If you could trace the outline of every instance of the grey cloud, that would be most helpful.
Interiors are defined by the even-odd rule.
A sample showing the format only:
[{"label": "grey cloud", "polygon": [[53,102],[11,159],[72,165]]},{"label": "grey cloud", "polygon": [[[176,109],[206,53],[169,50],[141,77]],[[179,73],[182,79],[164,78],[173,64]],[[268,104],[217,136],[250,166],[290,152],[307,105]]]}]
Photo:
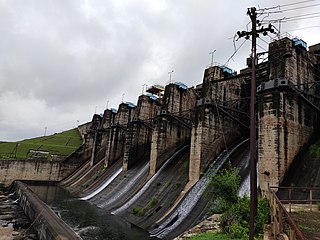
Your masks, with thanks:
[{"label": "grey cloud", "polygon": [[[204,69],[210,62],[209,52],[216,49],[215,60],[223,64],[233,52],[233,44],[231,38],[237,30],[245,30],[247,24],[250,20],[246,13],[247,7],[260,5],[262,7],[287,3],[291,1],[232,1],[156,0],[158,1],[142,0],[131,1],[103,0],[90,1],[78,0],[28,0],[5,0],[0,2],[0,29],[1,33],[0,44],[0,110],[0,136],[2,140],[31,137],[41,133],[45,124],[52,131],[75,126],[74,122],[78,119],[82,122],[90,120],[96,105],[99,112],[102,112],[108,99],[110,107],[117,107],[124,92],[126,101],[136,101],[144,83],[150,85],[155,83],[166,84],[168,80],[168,71],[174,69],[173,80],[186,82],[189,86],[201,83]],[[237,69],[245,64],[244,60],[250,52],[250,44],[248,42],[234,58],[236,62],[230,61],[230,67]],[[24,123],[24,128],[17,127],[18,123],[10,120],[13,115],[17,115]],[[297,27],[292,23],[283,25],[283,29]],[[25,111],[29,112],[32,117],[27,115]],[[22,107],[23,103],[29,107]]]}]

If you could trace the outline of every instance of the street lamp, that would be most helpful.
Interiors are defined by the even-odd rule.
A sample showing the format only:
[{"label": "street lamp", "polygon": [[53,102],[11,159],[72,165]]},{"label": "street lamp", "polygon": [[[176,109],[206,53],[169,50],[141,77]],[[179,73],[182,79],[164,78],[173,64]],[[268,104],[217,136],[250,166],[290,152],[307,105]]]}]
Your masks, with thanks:
[{"label": "street lamp", "polygon": [[214,58],[214,53],[217,51],[215,50],[209,53],[211,56],[211,68],[213,66]]},{"label": "street lamp", "polygon": [[169,83],[172,83],[172,73],[175,71],[173,70],[172,70],[168,72],[169,76]]}]

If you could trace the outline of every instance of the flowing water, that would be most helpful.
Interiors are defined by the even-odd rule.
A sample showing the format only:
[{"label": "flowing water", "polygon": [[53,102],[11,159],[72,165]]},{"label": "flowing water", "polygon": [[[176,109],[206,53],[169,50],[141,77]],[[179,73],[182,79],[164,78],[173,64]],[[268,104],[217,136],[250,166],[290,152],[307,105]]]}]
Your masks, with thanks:
[{"label": "flowing water", "polygon": [[[186,195],[179,205],[161,225],[157,228],[151,231],[151,235],[160,238],[164,238],[168,235],[186,219],[192,211],[195,206],[198,202],[200,198],[203,194],[209,183],[212,175],[216,174],[219,170],[226,162],[229,158],[232,153],[240,147],[248,142],[248,140],[245,140],[231,149],[230,152],[226,151],[226,150],[219,155],[211,165],[208,170],[206,174],[198,181]],[[248,152],[241,158],[240,162],[241,167],[238,171],[244,171],[247,167],[247,160]],[[243,188],[242,192],[247,192],[247,184],[244,180]],[[247,176],[244,177],[247,178]]]},{"label": "flowing water", "polygon": [[83,239],[88,240],[138,240],[151,239],[147,232],[141,230],[133,226],[127,222],[115,216],[105,213],[100,209],[86,202],[76,198],[71,195],[65,190],[57,186],[32,185],[28,185],[39,197],[51,207],[56,214],[60,217],[80,235]]},{"label": "flowing water", "polygon": [[189,146],[189,145],[183,147],[172,155],[162,166],[156,173],[156,174],[152,176],[146,184],[132,197],[129,201],[119,208],[113,211],[112,214],[114,215],[118,214],[123,211],[130,207],[136,201],[148,188],[157,178],[169,163],[181,152]]},{"label": "flowing water", "polygon": [[81,198],[81,200],[87,200],[93,198],[95,196],[107,187],[121,172],[122,170],[122,166],[118,171],[114,173],[111,177],[106,180],[104,184],[94,191],[88,195],[84,197]]}]

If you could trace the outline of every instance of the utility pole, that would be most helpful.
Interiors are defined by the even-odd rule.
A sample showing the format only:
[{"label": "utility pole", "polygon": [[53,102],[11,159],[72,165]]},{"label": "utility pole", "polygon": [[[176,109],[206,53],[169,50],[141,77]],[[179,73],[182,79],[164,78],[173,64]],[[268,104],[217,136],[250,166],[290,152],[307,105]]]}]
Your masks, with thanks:
[{"label": "utility pole", "polygon": [[252,7],[250,12],[248,9],[248,13],[251,19],[252,23],[252,47],[251,51],[252,61],[252,72],[251,87],[250,110],[250,219],[249,223],[250,228],[249,233],[249,240],[254,240],[254,222],[257,210],[257,173],[256,169],[257,163],[256,135],[255,113],[256,91],[256,74],[255,70],[256,60],[256,39],[257,35],[256,26],[256,9]]},{"label": "utility pole", "polygon": [[257,28],[257,15],[255,6],[250,8],[249,7],[247,13],[251,19],[252,25],[252,29],[250,32],[242,31],[237,32],[239,38],[244,37],[248,40],[252,35],[252,46],[251,50],[252,68],[251,88],[250,109],[250,218],[249,240],[254,240],[254,223],[255,217],[257,213],[257,148],[256,143],[257,139],[256,134],[257,131],[256,126],[255,107],[256,97],[256,66],[257,62],[256,43],[256,39],[259,33],[263,33],[263,35],[267,35],[268,30],[273,33],[275,31],[272,28],[271,24],[269,24],[268,28],[261,27],[258,31]]}]

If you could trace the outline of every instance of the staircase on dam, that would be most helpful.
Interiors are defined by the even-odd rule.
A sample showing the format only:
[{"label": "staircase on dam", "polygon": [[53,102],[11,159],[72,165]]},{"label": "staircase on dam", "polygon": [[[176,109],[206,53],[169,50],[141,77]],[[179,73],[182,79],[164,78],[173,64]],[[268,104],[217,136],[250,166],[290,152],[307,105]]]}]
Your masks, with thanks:
[{"label": "staircase on dam", "polygon": [[[217,172],[229,159],[239,170],[243,180],[242,191],[248,181],[248,158],[249,154],[246,139],[248,135],[249,108],[251,69],[247,67],[238,73],[224,66],[212,66],[204,70],[203,82],[195,87],[188,87],[182,83],[171,83],[164,87],[158,86],[151,87],[148,94],[139,96],[137,105],[130,103],[120,103],[118,110],[106,109],[103,115],[94,115],[91,124],[84,132],[86,149],[91,152],[90,158],[76,171],[59,183],[65,188],[80,197],[113,214],[120,216],[133,224],[149,231],[152,236],[171,239],[195,224],[205,216],[210,204],[204,193],[208,184],[208,173]],[[288,37],[270,42],[268,61],[257,64],[257,88],[258,100],[257,104],[258,142],[258,176],[261,193],[265,195],[269,186],[279,186],[283,182],[300,153],[310,142],[313,136],[318,134],[320,89],[319,64],[320,44],[312,46],[308,49]]]}]

